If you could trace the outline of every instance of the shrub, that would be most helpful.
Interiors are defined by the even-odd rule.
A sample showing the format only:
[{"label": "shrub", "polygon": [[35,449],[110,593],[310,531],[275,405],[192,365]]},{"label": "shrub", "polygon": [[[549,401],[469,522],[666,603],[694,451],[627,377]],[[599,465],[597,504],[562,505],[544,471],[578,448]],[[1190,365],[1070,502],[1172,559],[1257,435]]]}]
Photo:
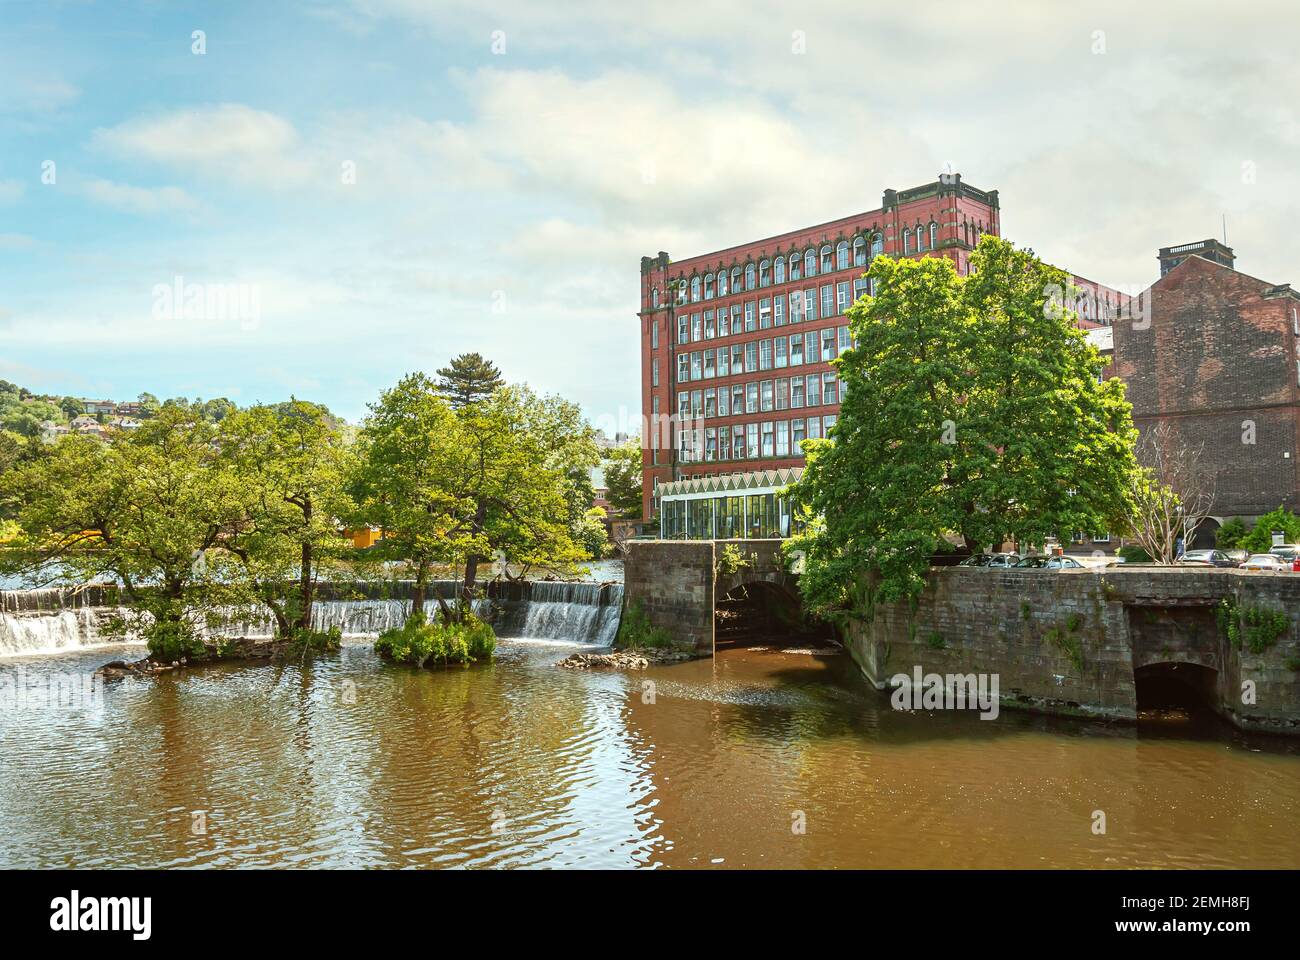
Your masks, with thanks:
[{"label": "shrub", "polygon": [[936,650],[943,649],[946,645],[946,641],[942,634],[937,631],[933,631],[926,637],[926,642],[929,647]]},{"label": "shrub", "polygon": [[753,560],[745,557],[737,544],[729,543],[724,546],[715,564],[715,573],[719,576],[728,576],[753,565]]},{"label": "shrub", "polygon": [[615,647],[639,649],[670,647],[673,641],[668,631],[651,623],[648,615],[637,601],[633,600],[628,602],[624,610],[615,642]]},{"label": "shrub", "polygon": [[1152,562],[1152,558],[1148,552],[1140,546],[1134,545],[1128,545],[1123,547],[1118,551],[1118,555],[1123,559],[1125,563],[1148,563]]},{"label": "shrub", "polygon": [[342,634],[340,627],[335,626],[323,631],[316,631],[308,629],[300,629],[295,631],[290,638],[292,645],[296,648],[300,648],[305,652],[330,652],[338,650],[341,646]]},{"label": "shrub", "polygon": [[1239,516],[1224,522],[1217,531],[1215,544],[1217,548],[1226,550],[1238,547],[1247,534],[1244,522]]},{"label": "shrub", "polygon": [[381,633],[375,643],[375,651],[381,656],[394,662],[424,667],[430,661],[443,663],[466,663],[492,658],[496,644],[496,636],[490,625],[468,613],[463,621],[447,623],[428,622],[423,613],[415,613],[400,627]]},{"label": "shrub", "polygon": [[183,620],[162,619],[156,620],[145,627],[141,632],[147,643],[150,656],[155,660],[166,662],[178,661],[183,658],[197,658],[205,653],[204,645],[190,624]]},{"label": "shrub", "polygon": [[1300,518],[1280,506],[1275,510],[1259,518],[1252,530],[1239,541],[1238,546],[1252,553],[1266,553],[1272,545],[1272,532],[1277,529],[1283,532],[1286,542],[1293,543],[1300,539]]}]

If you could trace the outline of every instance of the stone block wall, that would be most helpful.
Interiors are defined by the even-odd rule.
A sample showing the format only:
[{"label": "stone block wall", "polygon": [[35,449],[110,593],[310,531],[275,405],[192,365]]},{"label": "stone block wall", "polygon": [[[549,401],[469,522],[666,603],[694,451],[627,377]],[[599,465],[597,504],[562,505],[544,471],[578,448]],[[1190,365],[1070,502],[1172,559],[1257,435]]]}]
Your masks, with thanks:
[{"label": "stone block wall", "polygon": [[653,624],[668,631],[676,645],[702,656],[712,656],[714,644],[714,543],[710,541],[629,541],[624,566],[625,585],[624,594],[626,604],[639,604]]},{"label": "stone block wall", "polygon": [[[925,673],[997,673],[1003,703],[1058,713],[1135,718],[1137,702],[1134,668],[1161,663],[1194,663],[1217,671],[1216,703],[1210,705],[1240,727],[1300,734],[1300,636],[1300,576],[1247,573],[1227,570],[1156,568],[1096,571],[1000,570],[955,567],[934,569],[914,611],[905,604],[879,604],[870,622],[851,622],[844,643],[869,680],[883,690],[893,674],[910,673],[918,664]],[[1290,623],[1286,633],[1261,653],[1230,645],[1218,624],[1219,604],[1230,597],[1239,607],[1285,611]],[[1242,682],[1254,681],[1255,704],[1242,703]]]}]

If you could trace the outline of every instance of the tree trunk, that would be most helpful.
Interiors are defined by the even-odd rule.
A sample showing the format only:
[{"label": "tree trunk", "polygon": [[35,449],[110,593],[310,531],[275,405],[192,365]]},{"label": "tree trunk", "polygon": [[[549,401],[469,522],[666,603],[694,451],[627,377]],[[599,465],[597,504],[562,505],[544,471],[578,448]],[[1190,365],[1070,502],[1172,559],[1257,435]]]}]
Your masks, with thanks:
[{"label": "tree trunk", "polygon": [[308,542],[304,542],[301,547],[301,566],[299,588],[299,607],[298,628],[305,631],[311,629],[314,598],[313,563],[313,552],[312,545]]},{"label": "tree trunk", "polygon": [[427,562],[422,560],[417,567],[416,578],[412,588],[412,602],[410,616],[414,617],[417,613],[423,614],[426,597],[427,576],[428,572]]},{"label": "tree trunk", "polygon": [[[486,558],[474,554],[467,557],[461,597],[461,608],[457,615],[457,620],[463,620],[465,616],[472,608],[474,589],[476,585],[478,564]],[[472,527],[472,532],[476,536],[482,532],[486,521],[487,506],[485,501],[479,500]]]}]

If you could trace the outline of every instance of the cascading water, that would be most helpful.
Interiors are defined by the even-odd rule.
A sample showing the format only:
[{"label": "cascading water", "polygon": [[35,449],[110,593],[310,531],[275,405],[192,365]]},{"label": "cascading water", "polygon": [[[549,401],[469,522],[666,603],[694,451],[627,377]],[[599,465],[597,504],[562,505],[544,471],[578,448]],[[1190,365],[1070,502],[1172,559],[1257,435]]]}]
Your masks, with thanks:
[{"label": "cascading water", "polygon": [[[521,581],[488,583],[486,597],[475,602],[476,614],[490,620],[502,639],[543,639],[604,646],[612,644],[619,625],[623,594],[622,583]],[[126,612],[104,602],[107,598],[99,590],[73,594],[55,590],[0,591],[0,657],[37,655],[124,642],[106,629],[108,621]],[[410,607],[408,583],[384,586],[385,597],[345,599],[367,590],[348,587],[322,590],[324,597],[313,605],[313,629],[324,630],[338,627],[345,637],[371,637],[404,623]],[[217,611],[218,626],[210,631],[216,636],[268,637],[274,634],[274,619],[262,608],[233,607]],[[438,611],[438,596],[449,600],[459,588],[453,580],[431,583],[425,611],[431,619]]]}]

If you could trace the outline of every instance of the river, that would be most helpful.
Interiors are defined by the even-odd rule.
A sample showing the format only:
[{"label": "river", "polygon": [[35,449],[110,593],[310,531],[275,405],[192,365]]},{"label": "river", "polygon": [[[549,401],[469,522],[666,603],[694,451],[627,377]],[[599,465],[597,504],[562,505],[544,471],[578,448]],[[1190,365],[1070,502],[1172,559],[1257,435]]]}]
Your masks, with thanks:
[{"label": "river", "polygon": [[[88,709],[0,709],[0,859],[2,867],[1207,867],[1300,865],[1300,752],[1289,740],[1248,740],[1220,726],[1151,721],[1133,728],[1004,712],[995,721],[955,713],[901,713],[866,685],[846,656],[773,648],[739,648],[702,660],[625,673],[569,671],[553,665],[583,644],[504,639],[495,664],[423,672],[384,665],[363,639],[304,665],[221,665],[110,685]],[[123,652],[104,647],[0,660],[0,687],[89,670]],[[1106,834],[1092,832],[1096,810],[1106,814]]]}]

